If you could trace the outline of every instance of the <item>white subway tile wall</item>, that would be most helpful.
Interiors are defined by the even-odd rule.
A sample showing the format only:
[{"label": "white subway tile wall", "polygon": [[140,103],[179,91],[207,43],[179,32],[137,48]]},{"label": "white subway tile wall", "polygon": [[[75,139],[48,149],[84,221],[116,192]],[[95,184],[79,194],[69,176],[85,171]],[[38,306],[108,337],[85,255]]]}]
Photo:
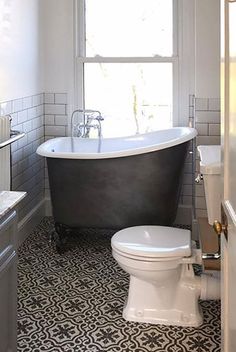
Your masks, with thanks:
[{"label": "white subway tile wall", "polygon": [[11,156],[12,190],[22,190],[27,192],[27,196],[20,204],[18,209],[19,215],[19,220],[23,219],[27,214],[43,200],[48,191],[48,178],[45,179],[45,160],[36,154],[37,147],[47,139],[59,136],[65,136],[67,131],[67,117],[66,113],[67,107],[67,95],[63,93],[43,93],[36,95],[22,98],[0,103],[0,115],[10,114],[12,118],[11,129],[22,131],[26,133],[25,137],[16,142],[11,145]]},{"label": "white subway tile wall", "polygon": [[[195,98],[195,106],[196,128],[198,131],[198,135],[196,139],[196,145],[205,145],[220,144],[220,98],[208,98],[210,99],[202,98]],[[203,180],[200,184],[195,184],[195,194],[196,216],[199,217],[207,217],[206,205]],[[198,153],[196,150],[196,166],[195,175],[197,176],[200,170]]]},{"label": "white subway tile wall", "polygon": [[[56,137],[62,137],[68,135],[68,127],[67,104],[67,94],[63,93],[45,93],[45,121],[44,119],[45,124],[44,129],[45,127],[45,140],[47,140]],[[48,177],[47,166],[45,162],[45,169],[44,173],[45,177],[45,197],[50,199],[50,194]]]},{"label": "white subway tile wall", "polygon": [[19,220],[23,219],[44,197],[44,159],[38,156],[35,152],[37,148],[44,140],[44,94],[37,94],[39,95],[30,96],[6,102],[0,103],[0,115],[10,114],[12,118],[11,129],[25,132],[25,137],[11,145],[11,171],[12,177],[11,181],[12,185],[12,190],[27,192],[27,196],[20,204],[18,208]]},{"label": "white subway tile wall", "polygon": [[45,105],[44,103],[45,109],[45,138],[48,139],[55,137],[66,136],[67,134],[67,126],[68,122],[67,113],[67,94],[61,93],[45,93]]}]

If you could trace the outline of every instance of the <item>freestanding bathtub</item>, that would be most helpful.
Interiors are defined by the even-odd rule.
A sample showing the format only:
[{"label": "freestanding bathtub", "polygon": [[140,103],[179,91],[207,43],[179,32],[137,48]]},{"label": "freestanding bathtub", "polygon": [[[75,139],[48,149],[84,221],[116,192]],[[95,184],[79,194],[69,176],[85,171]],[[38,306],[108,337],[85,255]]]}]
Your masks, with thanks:
[{"label": "freestanding bathtub", "polygon": [[67,137],[55,138],[47,141],[38,147],[37,152],[40,156],[45,156],[47,160],[52,207],[56,230],[60,238],[64,237],[65,229],[90,227],[99,228],[119,229],[131,226],[144,225],[172,225],[176,216],[185,160],[189,147],[189,143],[197,134],[196,130],[188,127],[178,127],[170,129],[121,138],[93,139],[73,137]]}]

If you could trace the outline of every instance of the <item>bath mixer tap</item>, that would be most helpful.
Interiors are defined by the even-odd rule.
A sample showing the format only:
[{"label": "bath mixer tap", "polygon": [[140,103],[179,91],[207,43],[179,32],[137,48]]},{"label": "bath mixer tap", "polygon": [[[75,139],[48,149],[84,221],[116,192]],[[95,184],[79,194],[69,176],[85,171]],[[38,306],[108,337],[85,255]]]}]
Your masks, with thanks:
[{"label": "bath mixer tap", "polygon": [[78,136],[84,138],[89,138],[90,131],[92,128],[97,129],[98,133],[98,138],[101,138],[102,134],[102,128],[101,121],[103,121],[104,120],[102,116],[95,116],[97,117],[88,116],[87,119],[88,120],[84,123],[80,123],[78,127]]},{"label": "bath mixer tap", "polygon": [[[72,113],[71,120],[71,134],[73,137],[74,133],[74,129],[76,137],[89,138],[90,131],[92,128],[97,129],[98,133],[98,138],[102,138],[102,127],[101,123],[104,119],[99,111],[95,110],[87,110],[77,109]],[[83,115],[83,122],[80,122],[76,124],[73,123],[74,115],[77,113],[82,113]]]}]

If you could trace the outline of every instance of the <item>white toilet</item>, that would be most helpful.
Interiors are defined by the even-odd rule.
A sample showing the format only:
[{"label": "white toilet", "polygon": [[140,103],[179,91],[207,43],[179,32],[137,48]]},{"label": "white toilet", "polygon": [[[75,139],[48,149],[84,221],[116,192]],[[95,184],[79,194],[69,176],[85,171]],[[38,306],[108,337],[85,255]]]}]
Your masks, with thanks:
[{"label": "white toilet", "polygon": [[[219,277],[212,274],[203,274],[200,276],[195,276],[192,263],[202,264],[202,254],[200,249],[196,249],[195,243],[191,241],[191,234],[189,230],[159,226],[137,226],[124,229],[116,233],[112,238],[111,243],[113,256],[123,270],[125,270],[130,276],[130,283],[128,297],[123,312],[124,319],[132,321],[170,325],[189,326],[198,327],[202,322],[202,316],[198,300],[200,299],[220,299],[220,282]],[[213,218],[218,214],[219,208],[219,199],[211,196],[218,193],[219,183],[219,169],[212,171],[215,165],[215,159],[208,158],[205,163],[204,175],[208,174],[208,182],[211,187],[205,187],[206,197],[209,197],[208,206],[209,223],[211,223]],[[218,166],[219,152],[218,148],[202,149],[201,161],[206,151],[214,154]]]},{"label": "white toilet", "polygon": [[199,263],[199,251],[195,248],[191,246],[191,234],[189,230],[158,226],[138,226],[121,230],[112,237],[112,252],[113,256],[121,267],[130,275],[130,283],[128,296],[123,313],[124,320],[171,325],[192,326],[199,326],[202,322],[202,318],[198,303],[198,299],[201,293],[201,278],[194,275],[192,263]]},{"label": "white toilet", "polygon": [[170,325],[189,326],[198,327],[202,322],[202,316],[198,300],[199,298],[206,299],[219,299],[220,295],[220,286],[218,278],[210,275],[195,276],[192,264],[194,263],[201,264],[201,250],[197,249],[194,242],[191,242],[191,234],[189,230],[159,226],[138,226],[124,229],[116,233],[112,238],[111,244],[113,256],[123,270],[130,274],[130,283],[128,297],[123,312],[123,316],[125,320],[132,321]]}]

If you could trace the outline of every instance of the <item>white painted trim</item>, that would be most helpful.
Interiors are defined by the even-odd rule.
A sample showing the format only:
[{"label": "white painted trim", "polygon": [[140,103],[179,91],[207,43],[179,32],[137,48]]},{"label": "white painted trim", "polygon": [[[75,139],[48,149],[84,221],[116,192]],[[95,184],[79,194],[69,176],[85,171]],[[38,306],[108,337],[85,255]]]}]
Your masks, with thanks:
[{"label": "white painted trim", "polygon": [[179,59],[178,70],[178,103],[177,122],[178,126],[184,126],[188,125],[189,117],[189,95],[193,95],[195,92],[195,0],[179,0],[178,14],[178,18],[181,25],[178,26],[178,55]]},{"label": "white painted trim", "polygon": [[172,96],[173,100],[172,109],[172,125],[173,127],[177,127],[180,126],[179,121],[179,98],[180,94],[179,87],[179,57],[178,59],[174,61],[172,66],[173,76]]},{"label": "white painted trim", "polygon": [[[76,63],[76,58],[78,54],[79,49],[78,48],[77,36],[78,18],[78,4],[77,0],[73,0],[73,67],[74,71],[73,80],[73,90],[72,99],[73,111],[77,108],[79,92],[78,79],[79,75],[77,61]],[[71,130],[71,128],[68,129]]]},{"label": "white painted trim", "polygon": [[[78,29],[77,34],[76,41],[78,50],[77,51],[76,56],[86,57],[86,33],[85,14],[85,0],[75,0],[76,4],[77,18],[77,20],[75,24],[76,25],[76,29]],[[79,36],[78,34],[79,31]]]},{"label": "white painted trim", "polygon": [[174,0],[172,1],[173,11],[173,15],[174,13],[173,20],[173,56],[178,56],[179,54],[179,43],[178,39],[179,35],[179,24],[178,20],[179,16],[179,7],[182,6],[182,0]]},{"label": "white painted trim", "polygon": [[[73,40],[74,50],[74,80],[75,78],[74,85],[74,109],[81,108],[79,109],[84,109],[84,75],[83,64],[78,64],[77,58],[81,56],[85,56],[85,26],[84,17],[85,5],[84,0],[74,0],[74,19],[73,17],[74,23],[74,30],[73,28],[74,36]],[[83,35],[84,40],[81,39]]]},{"label": "white painted trim", "polygon": [[157,56],[149,57],[104,57],[100,56],[90,57],[86,57],[78,56],[77,59],[77,63],[128,63],[173,63],[179,60],[177,56],[170,56],[166,57],[162,56],[155,55]]},{"label": "white painted trim", "polygon": [[23,243],[45,215],[45,199],[44,199],[38,203],[20,222],[19,220],[18,226],[17,247],[18,247]]},{"label": "white painted trim", "polygon": [[228,214],[228,219],[229,217],[232,221],[235,227],[236,227],[236,213],[232,205],[231,206],[231,202],[229,200],[225,200],[224,202],[223,200],[223,204],[224,204]]}]

